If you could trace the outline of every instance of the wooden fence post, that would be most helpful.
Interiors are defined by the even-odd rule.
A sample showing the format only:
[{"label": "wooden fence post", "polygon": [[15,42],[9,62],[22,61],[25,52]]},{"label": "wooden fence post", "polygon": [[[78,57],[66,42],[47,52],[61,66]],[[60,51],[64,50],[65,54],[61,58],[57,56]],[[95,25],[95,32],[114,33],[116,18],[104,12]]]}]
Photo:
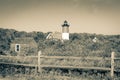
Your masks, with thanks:
[{"label": "wooden fence post", "polygon": [[38,54],[38,72],[40,72],[41,71],[40,62],[41,51],[39,51]]},{"label": "wooden fence post", "polygon": [[111,55],[111,76],[112,80],[114,80],[114,58],[115,52],[112,52]]}]

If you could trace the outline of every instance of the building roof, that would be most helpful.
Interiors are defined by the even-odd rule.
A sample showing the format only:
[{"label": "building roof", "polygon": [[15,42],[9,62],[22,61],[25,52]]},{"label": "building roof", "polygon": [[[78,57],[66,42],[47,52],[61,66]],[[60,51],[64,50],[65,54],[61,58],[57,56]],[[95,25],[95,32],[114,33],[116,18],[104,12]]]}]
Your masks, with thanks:
[{"label": "building roof", "polygon": [[30,44],[31,42],[36,44],[35,40],[31,37],[26,37],[22,38],[15,38],[14,42],[13,40],[12,43],[23,44]]},{"label": "building roof", "polygon": [[63,25],[61,26],[64,27],[69,27],[68,22],[65,20]]},{"label": "building roof", "polygon": [[62,33],[58,32],[53,32],[55,33],[49,33],[47,37],[45,38],[48,39],[62,39]]}]

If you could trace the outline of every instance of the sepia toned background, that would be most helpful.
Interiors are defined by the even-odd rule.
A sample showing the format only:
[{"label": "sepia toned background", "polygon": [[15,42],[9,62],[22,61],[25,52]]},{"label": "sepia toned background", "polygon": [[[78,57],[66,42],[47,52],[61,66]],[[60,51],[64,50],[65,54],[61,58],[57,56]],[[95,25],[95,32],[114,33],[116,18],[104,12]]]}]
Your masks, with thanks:
[{"label": "sepia toned background", "polygon": [[53,31],[61,31],[61,25],[62,25],[64,20],[66,20],[69,22],[70,26],[70,32],[73,33],[75,32],[80,33],[86,32],[87,33],[108,34],[106,35],[116,34],[120,34],[120,0],[0,0],[0,28],[4,28],[15,29],[19,31],[25,31],[29,32],[34,31],[40,31],[44,32]]}]

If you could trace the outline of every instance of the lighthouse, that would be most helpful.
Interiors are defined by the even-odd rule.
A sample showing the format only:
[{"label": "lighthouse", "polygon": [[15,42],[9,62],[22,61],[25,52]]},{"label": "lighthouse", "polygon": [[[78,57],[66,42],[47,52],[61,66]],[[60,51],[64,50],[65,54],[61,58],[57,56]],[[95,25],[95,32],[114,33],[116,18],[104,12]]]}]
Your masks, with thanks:
[{"label": "lighthouse", "polygon": [[62,26],[62,39],[65,40],[69,40],[69,25],[67,21],[65,20]]}]

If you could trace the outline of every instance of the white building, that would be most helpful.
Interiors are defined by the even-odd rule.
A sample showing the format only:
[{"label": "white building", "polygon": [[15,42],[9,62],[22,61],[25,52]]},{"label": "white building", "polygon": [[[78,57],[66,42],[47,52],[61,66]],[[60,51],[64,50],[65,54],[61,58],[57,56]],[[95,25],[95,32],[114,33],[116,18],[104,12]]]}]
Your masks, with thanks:
[{"label": "white building", "polygon": [[92,41],[95,43],[99,40],[95,37],[94,38]]},{"label": "white building", "polygon": [[62,26],[62,32],[55,32],[49,33],[47,37],[45,38],[48,39],[53,39],[58,40],[56,39],[65,40],[69,40],[69,26],[67,21],[65,20]]},{"label": "white building", "polygon": [[63,25],[62,26],[62,40],[69,40],[69,25],[67,21],[65,20]]}]

